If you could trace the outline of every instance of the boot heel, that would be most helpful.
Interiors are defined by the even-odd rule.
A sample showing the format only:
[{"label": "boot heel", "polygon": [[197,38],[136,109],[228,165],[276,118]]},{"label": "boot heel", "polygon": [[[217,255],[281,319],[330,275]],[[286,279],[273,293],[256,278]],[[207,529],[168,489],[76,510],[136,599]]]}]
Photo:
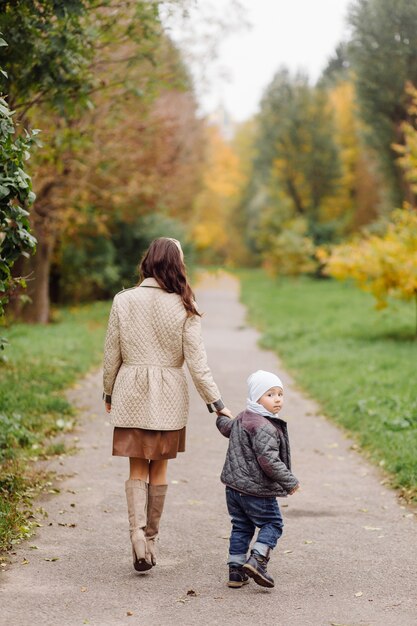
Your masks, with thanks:
[{"label": "boot heel", "polygon": [[152,563],[146,560],[146,539],[143,531],[135,531],[132,535],[132,549],[134,569],[139,572],[149,571],[152,567]]}]

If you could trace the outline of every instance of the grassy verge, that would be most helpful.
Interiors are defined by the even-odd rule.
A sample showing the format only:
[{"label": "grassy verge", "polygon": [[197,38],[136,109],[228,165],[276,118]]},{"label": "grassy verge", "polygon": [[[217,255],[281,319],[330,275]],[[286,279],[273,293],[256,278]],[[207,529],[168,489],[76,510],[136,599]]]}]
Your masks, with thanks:
[{"label": "grassy verge", "polygon": [[105,329],[109,310],[109,303],[96,303],[73,309],[60,309],[56,322],[47,326],[36,326],[17,324],[1,333],[11,342],[5,353],[7,361],[0,366],[0,550],[7,549],[14,542],[30,532],[31,497],[40,478],[30,461],[63,452],[62,445],[50,444],[49,438],[60,432],[72,429],[74,418],[73,410],[65,398],[63,391],[79,377],[101,361]]},{"label": "grassy verge", "polygon": [[416,389],[417,341],[415,337],[414,306],[396,301],[383,311],[376,311],[371,297],[348,284],[331,281],[315,281],[305,278],[294,280],[272,280],[259,270],[239,272],[242,288],[242,300],[248,307],[250,320],[263,331],[262,346],[276,351],[295,378],[310,394],[320,402],[326,414],[350,431],[364,450],[391,475],[393,486],[400,488],[407,499],[417,499],[417,398]]}]

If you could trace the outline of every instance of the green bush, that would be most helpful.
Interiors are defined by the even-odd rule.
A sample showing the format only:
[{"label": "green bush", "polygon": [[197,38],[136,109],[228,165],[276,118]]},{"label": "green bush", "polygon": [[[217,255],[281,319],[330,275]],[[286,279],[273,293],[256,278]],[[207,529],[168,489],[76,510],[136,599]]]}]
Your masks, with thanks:
[{"label": "green bush", "polygon": [[138,219],[132,223],[118,221],[112,226],[110,238],[90,232],[81,233],[76,241],[65,241],[53,269],[52,282],[52,297],[54,301],[60,303],[83,302],[111,298],[117,291],[135,285],[138,279],[137,266],[143,254],[153,239],[162,236],[177,238],[183,243],[184,250],[188,263],[193,260],[193,247],[186,241],[186,229],[180,221],[158,214],[152,214]]},{"label": "green bush", "polygon": [[15,458],[21,449],[21,447],[26,448],[35,443],[37,439],[33,432],[30,431],[24,424],[21,415],[14,413],[11,417],[0,413],[0,462],[6,460]]}]

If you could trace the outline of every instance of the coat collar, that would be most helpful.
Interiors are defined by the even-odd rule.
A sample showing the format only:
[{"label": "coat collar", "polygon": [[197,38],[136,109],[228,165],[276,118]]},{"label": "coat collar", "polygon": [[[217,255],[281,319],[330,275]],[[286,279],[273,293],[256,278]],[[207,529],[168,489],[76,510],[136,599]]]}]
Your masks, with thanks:
[{"label": "coat collar", "polygon": [[268,420],[272,423],[278,423],[286,432],[287,428],[287,422],[283,419],[279,417],[272,418],[272,417],[260,415],[259,413],[256,413],[248,409],[245,409],[244,413],[245,412],[253,416],[262,417]]},{"label": "coat collar", "polygon": [[151,277],[147,278],[145,278],[139,286],[140,287],[152,287],[161,289],[160,285],[158,283],[155,278]]}]

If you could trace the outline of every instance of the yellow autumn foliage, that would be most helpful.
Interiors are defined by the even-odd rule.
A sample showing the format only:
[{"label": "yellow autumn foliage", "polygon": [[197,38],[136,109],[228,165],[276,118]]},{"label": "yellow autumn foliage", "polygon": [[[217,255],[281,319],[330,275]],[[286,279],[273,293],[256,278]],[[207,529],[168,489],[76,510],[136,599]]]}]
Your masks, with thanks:
[{"label": "yellow autumn foliage", "polygon": [[206,251],[207,260],[215,261],[224,260],[228,253],[228,246],[232,244],[230,234],[231,218],[234,206],[243,186],[244,178],[239,159],[232,146],[222,136],[218,128],[214,126],[207,126],[206,131],[206,155],[202,189],[195,199],[193,216],[192,233],[193,241],[197,249],[201,252]]},{"label": "yellow autumn foliage", "polygon": [[412,83],[408,82],[406,88],[406,93],[410,99],[410,103],[407,109],[408,117],[408,121],[402,123],[401,128],[405,140],[404,144],[394,144],[392,148],[400,155],[397,161],[405,174],[405,179],[410,186],[410,190],[414,196],[414,204],[416,204],[417,188],[417,133],[416,129],[417,121],[417,89]]},{"label": "yellow autumn foliage", "polygon": [[320,248],[317,254],[321,262],[325,263],[325,273],[339,279],[353,279],[360,288],[371,293],[376,299],[378,308],[386,307],[389,296],[407,300],[417,296],[417,214],[414,210],[406,209],[393,211],[391,221],[384,235],[367,234],[362,238],[352,242],[334,247],[330,253]]}]

